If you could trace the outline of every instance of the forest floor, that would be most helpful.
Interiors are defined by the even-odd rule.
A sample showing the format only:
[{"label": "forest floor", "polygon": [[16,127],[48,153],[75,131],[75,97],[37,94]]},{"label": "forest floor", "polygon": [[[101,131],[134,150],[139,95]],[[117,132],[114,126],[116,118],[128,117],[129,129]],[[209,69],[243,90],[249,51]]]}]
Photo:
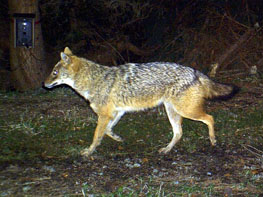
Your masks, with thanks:
[{"label": "forest floor", "polygon": [[[217,141],[217,146],[211,147],[206,126],[198,121],[183,120],[183,136],[180,142],[166,155],[159,154],[158,149],[167,145],[172,136],[172,129],[162,106],[146,111],[126,114],[114,128],[114,132],[123,137],[124,143],[117,142],[107,137],[103,139],[102,143],[90,158],[84,159],[79,156],[79,151],[91,143],[94,130],[96,126],[96,116],[85,101],[68,88],[57,88],[51,91],[43,89],[37,91],[24,93],[11,92],[7,93],[0,93],[0,196],[263,196],[263,83],[261,79],[242,76],[230,81],[240,87],[241,91],[233,98],[227,101],[207,101],[207,113],[214,115]],[[230,82],[221,75],[221,81]]]}]

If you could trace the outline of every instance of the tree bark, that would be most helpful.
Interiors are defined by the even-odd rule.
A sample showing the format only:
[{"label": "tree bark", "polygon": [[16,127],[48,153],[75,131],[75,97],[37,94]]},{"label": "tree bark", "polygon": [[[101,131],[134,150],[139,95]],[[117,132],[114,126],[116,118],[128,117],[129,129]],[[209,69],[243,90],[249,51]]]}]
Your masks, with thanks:
[{"label": "tree bark", "polygon": [[[12,73],[12,79],[13,85],[16,90],[23,91],[34,89],[41,87],[44,80],[47,75],[47,66],[45,58],[45,54],[44,50],[42,32],[41,28],[39,11],[38,6],[38,0],[8,0],[9,7],[9,11],[11,19],[10,28],[11,28],[10,35],[10,65]],[[14,48],[14,20],[12,16],[15,13],[32,14],[36,14],[35,21],[35,27],[34,32],[35,36],[34,43],[34,48],[18,47]]]}]

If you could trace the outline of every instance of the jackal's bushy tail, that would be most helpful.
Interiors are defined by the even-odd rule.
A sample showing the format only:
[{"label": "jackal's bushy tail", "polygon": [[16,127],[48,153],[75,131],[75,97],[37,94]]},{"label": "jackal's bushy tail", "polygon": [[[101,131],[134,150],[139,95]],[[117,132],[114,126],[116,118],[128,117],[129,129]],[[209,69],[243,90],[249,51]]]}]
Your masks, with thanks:
[{"label": "jackal's bushy tail", "polygon": [[199,78],[200,81],[204,88],[205,94],[205,98],[210,99],[214,98],[225,99],[231,98],[234,94],[238,92],[238,87],[230,85],[223,84],[215,82],[207,77],[208,76],[202,75]]}]

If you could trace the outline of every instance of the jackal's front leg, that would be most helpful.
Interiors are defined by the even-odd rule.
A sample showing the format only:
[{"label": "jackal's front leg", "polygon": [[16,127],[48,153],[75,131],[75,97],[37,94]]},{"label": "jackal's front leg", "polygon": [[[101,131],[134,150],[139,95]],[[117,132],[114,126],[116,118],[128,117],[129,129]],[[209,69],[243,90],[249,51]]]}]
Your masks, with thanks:
[{"label": "jackal's front leg", "polygon": [[119,111],[121,112],[117,112],[114,116],[113,118],[109,123],[107,127],[106,135],[107,135],[113,139],[119,142],[122,142],[123,141],[121,137],[112,132],[112,128],[116,125],[124,113],[124,111]]},{"label": "jackal's front leg", "polygon": [[100,145],[102,139],[105,134],[107,126],[111,120],[111,118],[106,116],[99,116],[97,126],[94,134],[93,141],[89,148],[86,148],[81,151],[81,155],[87,157],[93,153],[98,145]]}]

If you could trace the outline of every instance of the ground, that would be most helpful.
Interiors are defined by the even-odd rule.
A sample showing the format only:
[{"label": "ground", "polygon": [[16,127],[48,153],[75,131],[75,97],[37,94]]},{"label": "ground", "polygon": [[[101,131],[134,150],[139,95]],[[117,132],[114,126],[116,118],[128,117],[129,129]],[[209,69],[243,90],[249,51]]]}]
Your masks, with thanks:
[{"label": "ground", "polygon": [[165,146],[171,138],[171,127],[168,121],[163,107],[141,112],[125,115],[113,130],[124,138],[124,143],[119,143],[105,136],[102,144],[90,158],[84,159],[78,155],[79,151],[90,144],[96,124],[96,116],[88,106],[89,104],[67,87],[59,88],[49,91],[43,89],[32,92],[22,93],[0,93],[0,196],[232,196],[263,196],[263,136],[262,109],[263,105],[262,80],[248,77],[243,77],[237,81],[231,81],[237,83],[241,90],[235,97],[227,101],[207,101],[207,111],[215,117],[217,144],[214,148],[210,145],[206,126],[201,123],[188,120],[184,120],[183,125],[184,134],[180,142],[166,155],[159,154],[158,149]]}]

